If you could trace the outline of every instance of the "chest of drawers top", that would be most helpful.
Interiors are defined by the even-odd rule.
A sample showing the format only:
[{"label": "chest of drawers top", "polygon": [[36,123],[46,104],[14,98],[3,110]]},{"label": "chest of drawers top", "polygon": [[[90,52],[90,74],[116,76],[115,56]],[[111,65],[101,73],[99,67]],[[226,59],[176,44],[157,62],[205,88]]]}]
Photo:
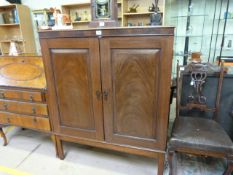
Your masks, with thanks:
[{"label": "chest of drawers top", "polygon": [[[1,56],[0,59],[0,87],[14,87],[18,88],[35,89],[44,90],[46,87],[46,83],[44,69],[42,59],[40,56],[29,56],[26,57],[22,56],[15,57],[7,56]],[[28,95],[24,94],[22,94],[26,96]]]}]

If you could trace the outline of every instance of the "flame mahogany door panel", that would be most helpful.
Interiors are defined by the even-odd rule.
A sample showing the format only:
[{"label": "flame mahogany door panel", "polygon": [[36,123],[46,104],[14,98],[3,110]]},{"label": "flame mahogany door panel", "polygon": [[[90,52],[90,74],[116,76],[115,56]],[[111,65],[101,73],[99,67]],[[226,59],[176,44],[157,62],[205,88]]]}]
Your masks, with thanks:
[{"label": "flame mahogany door panel", "polygon": [[100,68],[99,45],[98,39],[92,38],[62,38],[56,39],[42,40],[44,59],[46,69],[49,94],[49,104],[53,119],[52,119],[55,132],[62,134],[71,136],[103,140],[103,123],[102,104],[101,91]]},{"label": "flame mahogany door panel", "polygon": [[128,37],[104,38],[100,40],[102,78],[103,98],[104,113],[105,139],[108,142],[152,149],[165,149],[166,144],[167,126],[167,122],[169,107],[170,69],[172,61],[172,37],[163,37],[155,36],[153,37]]}]

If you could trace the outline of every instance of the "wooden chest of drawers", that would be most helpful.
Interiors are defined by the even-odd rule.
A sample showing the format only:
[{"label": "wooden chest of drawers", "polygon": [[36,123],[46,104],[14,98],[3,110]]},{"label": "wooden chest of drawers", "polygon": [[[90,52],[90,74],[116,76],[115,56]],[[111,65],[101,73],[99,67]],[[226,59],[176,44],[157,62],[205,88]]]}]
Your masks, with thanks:
[{"label": "wooden chest of drawers", "polygon": [[45,104],[45,93],[42,91],[29,91],[31,90],[26,91],[12,90],[4,89],[0,89],[0,123],[3,124],[7,124],[21,126],[27,128],[29,128],[41,130],[50,131],[50,128],[48,116],[48,111],[47,104]]},{"label": "wooden chest of drawers", "polygon": [[46,102],[46,82],[45,78],[43,65],[42,58],[37,56],[29,57],[25,57],[21,56],[19,57],[1,57],[0,62],[0,125],[12,125],[38,130],[44,132],[51,132],[48,109]]}]

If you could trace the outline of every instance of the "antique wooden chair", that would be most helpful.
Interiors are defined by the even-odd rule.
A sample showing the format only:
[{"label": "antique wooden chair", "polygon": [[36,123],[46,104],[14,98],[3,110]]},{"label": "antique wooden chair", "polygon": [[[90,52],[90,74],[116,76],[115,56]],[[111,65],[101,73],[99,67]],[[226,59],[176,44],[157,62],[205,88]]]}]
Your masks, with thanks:
[{"label": "antique wooden chair", "polygon": [[4,146],[8,145],[7,144],[7,139],[4,132],[2,128],[4,126],[0,125],[0,136],[2,136],[4,141]]},{"label": "antique wooden chair", "polygon": [[[206,63],[207,64],[196,63],[192,63],[187,66],[183,67],[177,65],[177,101],[176,118],[173,127],[170,139],[168,145],[168,161],[170,169],[170,175],[176,170],[175,162],[176,163],[174,154],[178,152],[197,155],[208,156],[220,158],[225,158],[228,163],[227,168],[223,174],[226,175],[230,174],[233,170],[233,144],[230,138],[225,131],[218,122],[219,116],[219,106],[222,86],[223,82],[224,74],[224,68],[222,63],[220,68]],[[217,87],[213,88],[218,93],[213,93],[210,91],[205,91],[205,93],[211,93],[208,97],[212,97],[210,99],[206,97],[203,92],[205,87],[205,84],[208,80],[208,75],[216,73],[217,79]],[[189,76],[190,78],[189,85],[187,86],[191,88],[191,94],[187,97],[186,101],[181,103],[181,95],[183,83],[182,84],[184,75]],[[200,116],[181,116],[179,112],[183,110],[190,111],[192,110],[199,111]],[[211,113],[211,118],[204,118],[200,115],[203,113]],[[214,101],[213,105],[209,107],[209,102],[210,100]],[[190,114],[187,111],[186,114]]]}]

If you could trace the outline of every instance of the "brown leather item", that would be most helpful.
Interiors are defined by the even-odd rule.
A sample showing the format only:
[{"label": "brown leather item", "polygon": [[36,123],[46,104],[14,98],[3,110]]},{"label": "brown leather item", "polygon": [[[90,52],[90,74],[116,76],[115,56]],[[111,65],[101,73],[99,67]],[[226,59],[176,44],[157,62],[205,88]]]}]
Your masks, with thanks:
[{"label": "brown leather item", "polygon": [[[180,152],[198,155],[211,156],[213,157],[226,158],[228,162],[228,165],[224,175],[230,175],[233,170],[233,144],[230,138],[224,130],[217,121],[219,121],[219,107],[221,96],[222,87],[224,75],[224,68],[222,63],[220,69],[208,63],[206,64],[196,63],[192,63],[184,67],[183,71],[180,72],[180,67],[181,66],[177,65],[177,95],[176,118],[173,127],[171,137],[168,144],[168,158],[170,170],[170,174],[176,174],[175,169],[176,171],[174,156],[175,153]],[[215,107],[209,107],[207,102],[209,98],[207,99],[203,94],[204,85],[208,78],[208,73],[213,73],[218,75],[218,80],[216,97],[211,100],[215,99],[214,100]],[[184,75],[190,75],[191,78],[190,87],[192,90],[185,104],[184,103],[180,104],[181,92],[183,83],[182,82]],[[189,111],[194,110],[200,111],[203,113],[209,112],[213,114],[212,119],[202,118],[201,114],[199,117],[181,116],[179,114],[180,110],[185,110]]]},{"label": "brown leather item", "polygon": [[233,144],[230,138],[225,131],[216,121],[209,119],[189,117],[183,117],[181,116],[176,119],[172,133],[172,135],[170,141],[170,145],[180,147],[178,146],[185,147],[190,147],[188,148],[203,150],[217,152],[222,152],[225,154],[229,154],[229,153],[233,154]]}]

